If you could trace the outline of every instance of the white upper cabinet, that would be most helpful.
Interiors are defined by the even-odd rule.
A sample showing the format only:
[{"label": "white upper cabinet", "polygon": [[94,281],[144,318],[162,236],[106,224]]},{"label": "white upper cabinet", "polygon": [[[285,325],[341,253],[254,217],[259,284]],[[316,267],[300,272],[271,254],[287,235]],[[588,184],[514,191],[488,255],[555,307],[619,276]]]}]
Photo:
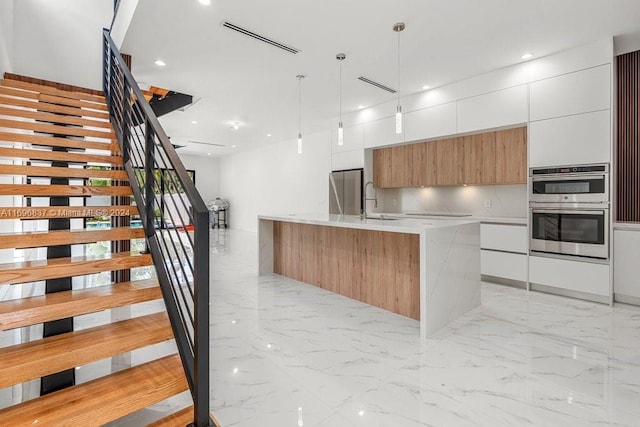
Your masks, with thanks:
[{"label": "white upper cabinet", "polygon": [[527,103],[527,84],[518,86],[460,100],[457,104],[457,133],[471,132],[486,129],[517,124],[526,123],[528,118]]},{"label": "white upper cabinet", "polygon": [[363,148],[358,150],[349,151],[333,153],[331,160],[331,167],[332,171],[349,169],[364,168],[365,161],[364,156],[364,152]]},{"label": "white upper cabinet", "polygon": [[364,132],[365,138],[364,143],[366,148],[376,147],[381,146],[404,142],[404,133],[399,134],[395,133],[395,115],[378,120],[366,123]]},{"label": "white upper cabinet", "polygon": [[530,123],[529,152],[529,159],[530,167],[539,167],[597,163],[610,163],[611,142],[610,109],[596,112],[569,116]]},{"label": "white upper cabinet", "polygon": [[456,103],[454,102],[410,112],[404,115],[405,129],[405,137],[406,141],[414,141],[447,135],[456,134]]},{"label": "white upper cabinet", "polygon": [[531,83],[530,88],[530,120],[534,121],[601,110],[610,109],[611,99],[611,64],[604,65]]}]

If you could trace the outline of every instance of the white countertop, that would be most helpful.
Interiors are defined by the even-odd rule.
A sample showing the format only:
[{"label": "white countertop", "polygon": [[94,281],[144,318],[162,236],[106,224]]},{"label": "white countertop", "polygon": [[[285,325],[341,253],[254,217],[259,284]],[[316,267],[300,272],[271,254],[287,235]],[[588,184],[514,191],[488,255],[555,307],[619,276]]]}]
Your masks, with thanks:
[{"label": "white countertop", "polygon": [[[258,215],[258,219],[329,226],[359,229],[383,231],[406,233],[418,234],[426,230],[447,227],[452,227],[464,224],[474,223],[479,221],[468,217],[460,218],[443,217],[433,218],[389,217],[390,219],[377,219],[373,218],[361,219],[360,216],[350,215],[320,214],[300,214],[268,215]],[[380,214],[370,214],[373,216],[380,216]]]},{"label": "white countertop", "polygon": [[[486,217],[470,215],[472,216],[448,215],[445,213],[434,215],[430,215],[427,213],[415,213],[411,212],[409,213],[381,213],[386,217],[390,217],[408,219],[430,219],[459,220],[478,221],[484,223],[511,224],[516,225],[527,225],[527,218],[523,217]],[[380,215],[380,213],[372,213],[373,216]]]}]

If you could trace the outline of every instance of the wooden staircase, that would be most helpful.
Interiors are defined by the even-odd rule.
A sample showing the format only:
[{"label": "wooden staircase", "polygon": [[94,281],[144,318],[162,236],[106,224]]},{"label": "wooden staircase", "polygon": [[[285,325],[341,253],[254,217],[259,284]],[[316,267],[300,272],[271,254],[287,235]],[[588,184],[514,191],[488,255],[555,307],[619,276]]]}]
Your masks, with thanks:
[{"label": "wooden staircase", "polygon": [[[92,242],[121,241],[144,238],[144,230],[126,225],[107,228],[40,231],[9,231],[13,225],[15,229],[33,228],[34,221],[61,218],[79,219],[97,216],[130,217],[138,213],[135,207],[123,202],[132,194],[122,167],[123,161],[108,115],[104,96],[61,89],[45,84],[36,84],[9,78],[0,81],[0,228],[0,253],[37,253],[36,248],[82,245],[85,254],[51,259],[20,259],[0,261],[0,291],[24,284],[23,289],[39,289],[32,282],[118,271],[141,267],[154,268],[150,255],[127,251],[94,255],[86,252]],[[179,355],[172,354],[48,394],[0,408],[0,425],[5,426],[82,426],[103,425],[189,390]],[[24,383],[63,371],[77,369],[85,365],[173,339],[173,334],[166,312],[158,312],[33,340],[12,340],[13,344],[0,348],[0,389],[19,386]],[[25,298],[3,300],[0,292],[0,334],[14,338],[35,325],[161,299],[161,291],[155,279],[143,279],[43,294],[32,294]],[[187,425],[191,416],[189,407],[160,421],[156,425]],[[70,197],[73,202],[88,200],[80,206],[42,206],[45,197]],[[88,203],[91,197],[105,197],[120,204]],[[63,185],[46,183],[46,178],[67,179],[76,183]],[[91,185],[94,179],[111,181],[113,185]],[[93,169],[94,165],[108,168]]]}]

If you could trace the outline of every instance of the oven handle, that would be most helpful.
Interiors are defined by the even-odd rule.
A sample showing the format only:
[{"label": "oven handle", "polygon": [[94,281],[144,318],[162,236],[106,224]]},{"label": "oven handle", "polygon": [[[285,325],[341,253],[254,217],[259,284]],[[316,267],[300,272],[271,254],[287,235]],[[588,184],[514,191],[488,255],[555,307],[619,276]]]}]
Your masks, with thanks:
[{"label": "oven handle", "polygon": [[598,214],[606,215],[606,210],[600,209],[594,209],[590,210],[586,209],[577,210],[555,209],[533,208],[531,210],[532,213],[540,213],[563,214],[574,214],[578,215],[583,214],[589,215]]},{"label": "oven handle", "polygon": [[589,179],[594,178],[601,178],[605,180],[607,179],[608,175],[601,172],[596,173],[588,173],[560,175],[536,175],[532,176],[532,182],[547,181],[571,181],[583,179],[587,178]]}]

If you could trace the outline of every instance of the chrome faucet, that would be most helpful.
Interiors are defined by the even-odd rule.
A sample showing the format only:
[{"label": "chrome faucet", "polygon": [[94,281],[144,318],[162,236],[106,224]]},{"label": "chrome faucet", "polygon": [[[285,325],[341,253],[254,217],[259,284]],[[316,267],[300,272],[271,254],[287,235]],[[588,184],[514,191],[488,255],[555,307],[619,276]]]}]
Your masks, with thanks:
[{"label": "chrome faucet", "polygon": [[[378,208],[377,189],[372,181],[368,181],[365,185],[363,191],[362,216],[361,214],[361,219],[367,219],[367,204],[366,206],[367,201],[373,200],[374,202],[374,208]],[[367,189],[369,185],[373,186],[374,192],[374,197],[372,198],[367,198]]]}]

